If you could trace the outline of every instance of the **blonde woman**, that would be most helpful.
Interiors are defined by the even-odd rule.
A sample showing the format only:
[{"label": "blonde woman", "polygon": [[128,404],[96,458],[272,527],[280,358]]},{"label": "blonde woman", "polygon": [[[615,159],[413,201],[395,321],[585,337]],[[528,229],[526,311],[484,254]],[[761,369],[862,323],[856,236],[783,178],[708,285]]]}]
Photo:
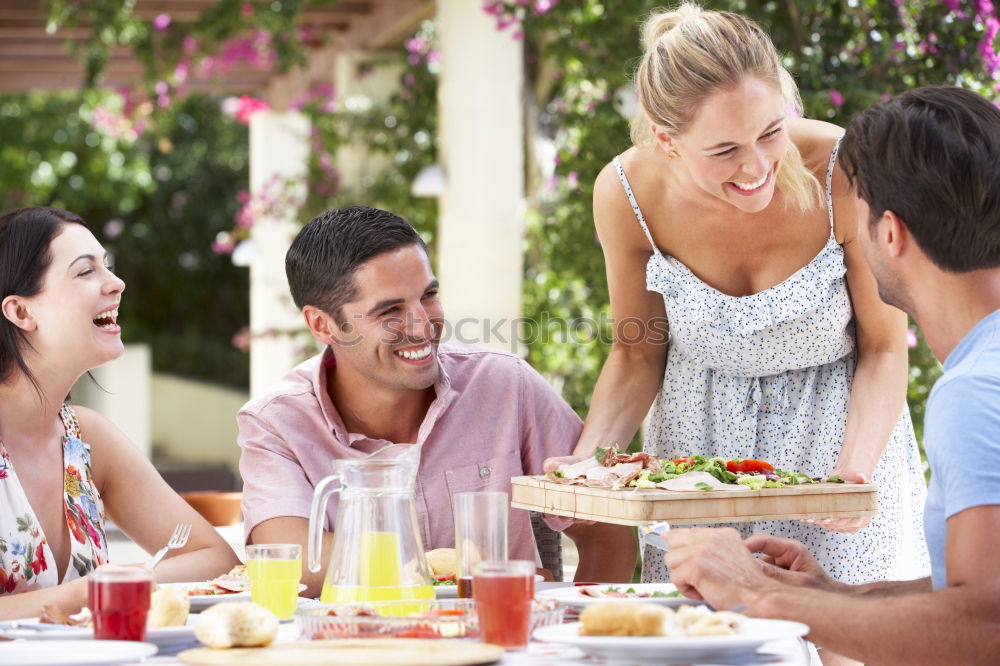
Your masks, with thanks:
[{"label": "blonde woman", "polygon": [[[804,541],[834,576],[848,583],[927,576],[929,565],[920,522],[926,486],[905,399],[907,359],[905,314],[883,303],[855,239],[861,210],[835,161],[841,130],[830,124],[796,117],[800,104],[795,85],[766,34],[745,17],[684,4],[672,11],[652,15],[643,28],[645,51],[634,78],[643,115],[633,125],[633,147],[613,159],[599,174],[594,191],[595,223],[605,256],[613,316],[620,329],[598,382],[576,455],[589,455],[596,447],[630,440],[652,405],[644,450],[671,458],[694,454],[765,460],[779,468],[820,476],[839,474],[850,480],[870,479],[879,485],[880,511],[868,527],[855,520],[745,523],[739,527],[747,535],[758,530]],[[664,580],[668,574],[655,550],[644,561],[643,580]]]}]

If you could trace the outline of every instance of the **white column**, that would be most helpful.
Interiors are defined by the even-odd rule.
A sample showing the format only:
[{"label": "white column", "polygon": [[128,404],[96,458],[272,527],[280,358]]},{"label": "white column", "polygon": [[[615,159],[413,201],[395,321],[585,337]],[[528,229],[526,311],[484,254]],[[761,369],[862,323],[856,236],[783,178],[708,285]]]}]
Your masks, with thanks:
[{"label": "white column", "polygon": [[148,344],[129,343],[125,345],[125,352],[121,358],[91,370],[97,384],[85,375],[73,386],[71,403],[89,407],[99,412],[122,430],[145,456],[151,456],[151,350]]},{"label": "white column", "polygon": [[[359,110],[386,103],[397,88],[402,69],[397,53],[391,52],[356,49],[337,53],[334,59],[334,82],[339,103],[342,108]],[[366,142],[357,141],[343,144],[336,153],[336,162],[340,177],[340,186],[346,190],[363,187],[365,178],[374,177],[387,169],[393,168],[391,158],[380,152],[372,151]],[[372,68],[363,74],[359,71],[363,66]]]},{"label": "white column", "polygon": [[[284,271],[284,256],[302,220],[298,220],[294,209],[280,206],[283,216],[265,215],[256,219],[252,231],[254,252],[250,270],[251,307],[250,396],[257,395],[280,378],[299,361],[293,338],[286,333],[305,327],[302,319],[291,300]],[[309,151],[309,121],[303,114],[292,111],[264,111],[253,114],[250,124],[250,183],[252,195],[272,197],[281,193],[279,183],[297,180],[300,188],[304,187]]]},{"label": "white column", "polygon": [[[445,314],[450,324],[452,339],[475,341],[507,350],[514,350],[510,323],[521,315],[522,249],[524,198],[523,66],[522,43],[512,38],[512,31],[497,32],[494,19],[483,11],[481,2],[469,0],[438,0],[441,62],[439,92],[440,155],[447,182],[446,192],[440,199],[438,238],[438,271]],[[503,319],[508,323],[499,327],[503,340],[485,331]]]}]

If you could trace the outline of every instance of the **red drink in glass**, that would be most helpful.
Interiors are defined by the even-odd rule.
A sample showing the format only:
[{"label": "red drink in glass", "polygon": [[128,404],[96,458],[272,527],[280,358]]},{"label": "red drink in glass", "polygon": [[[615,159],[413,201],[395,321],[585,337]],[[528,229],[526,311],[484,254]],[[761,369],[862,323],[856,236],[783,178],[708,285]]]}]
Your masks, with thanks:
[{"label": "red drink in glass", "polygon": [[476,565],[474,580],[474,595],[480,627],[480,635],[483,642],[501,646],[508,650],[524,649],[528,644],[531,621],[532,603],[534,595],[534,563],[527,561],[505,561],[501,562],[482,562]]},{"label": "red drink in glass", "polygon": [[152,588],[152,580],[149,572],[141,569],[132,569],[124,570],[111,569],[95,571],[88,578],[89,606],[93,616],[95,639],[144,641],[146,633],[146,624]]}]

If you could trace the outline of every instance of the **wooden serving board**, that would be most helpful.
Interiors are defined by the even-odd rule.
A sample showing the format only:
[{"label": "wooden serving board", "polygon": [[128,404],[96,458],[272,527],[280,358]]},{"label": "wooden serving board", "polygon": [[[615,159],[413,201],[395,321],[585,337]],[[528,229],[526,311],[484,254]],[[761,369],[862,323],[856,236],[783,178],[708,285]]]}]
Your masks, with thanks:
[{"label": "wooden serving board", "polygon": [[539,476],[512,477],[512,507],[557,515],[623,525],[642,525],[657,521],[666,521],[676,525],[818,518],[864,517],[873,515],[876,510],[877,486],[871,484],[835,483],[819,483],[753,490],[675,491],[659,489],[626,489],[616,490],[556,483]]},{"label": "wooden serving board", "polygon": [[395,638],[391,639],[354,639],[306,641],[276,644],[261,648],[235,648],[229,649],[197,648],[181,652],[177,657],[181,662],[193,666],[287,666],[291,665],[312,666],[470,666],[495,663],[504,656],[504,649],[498,646],[468,641],[432,640]]}]

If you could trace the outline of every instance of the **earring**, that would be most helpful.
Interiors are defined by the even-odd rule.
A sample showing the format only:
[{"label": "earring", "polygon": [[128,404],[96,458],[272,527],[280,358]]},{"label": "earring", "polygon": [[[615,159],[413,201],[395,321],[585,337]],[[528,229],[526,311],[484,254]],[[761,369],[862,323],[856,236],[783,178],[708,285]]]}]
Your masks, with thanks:
[{"label": "earring", "polygon": [[669,159],[673,159],[679,157],[679,153],[675,150],[670,150],[667,155]]}]

